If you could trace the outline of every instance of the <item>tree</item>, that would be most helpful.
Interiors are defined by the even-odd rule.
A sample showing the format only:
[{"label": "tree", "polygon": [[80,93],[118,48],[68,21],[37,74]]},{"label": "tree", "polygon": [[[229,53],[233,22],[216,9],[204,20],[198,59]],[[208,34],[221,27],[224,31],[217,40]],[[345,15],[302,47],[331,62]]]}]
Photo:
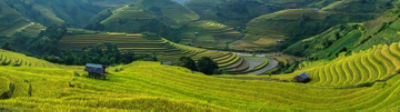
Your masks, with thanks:
[{"label": "tree", "polygon": [[147,39],[148,40],[161,40],[162,37],[158,34],[157,33],[149,32],[144,32],[143,34],[143,38]]},{"label": "tree", "polygon": [[196,62],[190,57],[181,57],[179,60],[179,61],[178,65],[189,69],[193,71],[198,71],[196,64]]},{"label": "tree", "polygon": [[64,25],[60,26],[56,25],[52,25],[52,26],[47,27],[45,31],[43,32],[41,32],[42,37],[43,35],[48,37],[53,41],[57,41],[59,40],[65,35],[67,31],[67,27]]},{"label": "tree", "polygon": [[131,62],[136,60],[136,56],[134,52],[130,51],[129,51],[126,53],[122,54],[120,62],[121,61],[123,63],[131,63]]},{"label": "tree", "polygon": [[199,71],[204,73],[208,75],[210,75],[216,73],[218,69],[218,67],[217,63],[214,62],[211,58],[207,57],[204,57],[200,58],[200,59],[197,64],[198,68]]},{"label": "tree", "polygon": [[5,50],[13,51],[12,46],[11,48],[10,42],[9,44],[8,42],[4,44],[1,48]]}]

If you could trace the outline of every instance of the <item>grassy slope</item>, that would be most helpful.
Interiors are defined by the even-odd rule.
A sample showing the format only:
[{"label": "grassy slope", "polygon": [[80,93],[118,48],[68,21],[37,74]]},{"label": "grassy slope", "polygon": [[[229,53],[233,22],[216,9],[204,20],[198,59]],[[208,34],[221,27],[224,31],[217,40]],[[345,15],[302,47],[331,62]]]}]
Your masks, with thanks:
[{"label": "grassy slope", "polygon": [[87,47],[99,44],[106,43],[113,43],[117,45],[122,52],[131,51],[140,54],[155,55],[161,61],[170,61],[175,63],[183,56],[188,56],[193,58],[197,60],[204,56],[209,57],[213,59],[219,64],[221,69],[231,70],[240,67],[247,67],[239,65],[242,62],[241,57],[231,52],[219,51],[209,50],[187,46],[175,43],[164,39],[160,40],[147,40],[141,37],[143,35],[139,34],[113,33],[97,32],[74,29],[74,34],[68,35],[62,38],[60,41],[59,47],[66,49],[75,50],[81,50]]},{"label": "grassy slope", "polygon": [[[245,38],[232,44],[231,46],[234,46],[235,49],[241,49],[256,50],[265,47],[269,46],[269,47],[278,45],[277,40],[284,40],[289,38],[293,38],[296,34],[302,32],[303,36],[309,35],[315,32],[322,31],[331,25],[327,23],[326,19],[329,15],[329,13],[316,11],[317,10],[305,9],[291,9],[289,10],[285,10],[274,13],[261,16],[254,19],[247,24]],[[304,29],[306,26],[307,30]]]},{"label": "grassy slope", "polygon": [[[133,6],[127,5],[112,11],[109,16],[105,15],[103,16],[107,18],[102,19],[104,20],[99,19],[101,24],[104,26],[104,30],[112,31],[129,32],[137,33],[142,32],[149,29],[149,24],[159,24],[161,23],[157,22],[156,16],[152,15],[152,14],[147,12],[140,8]],[[156,23],[152,22],[155,21]]]},{"label": "grassy slope", "polygon": [[27,0],[20,1],[10,0],[4,0],[7,4],[15,9],[26,17],[31,19],[42,24],[49,25],[58,24],[56,25],[66,24],[75,27],[82,27],[88,24],[90,18],[98,13],[103,10],[111,7],[115,7],[125,3],[131,3],[136,0],[67,0],[69,1],[61,0],[54,0],[50,1],[46,0],[33,0],[35,1]]},{"label": "grassy slope", "polygon": [[271,1],[263,0],[188,0],[185,5],[189,7],[198,13],[203,19],[208,20],[214,20],[230,26],[238,27],[242,27],[248,22],[252,19],[261,15],[270,13],[285,9],[290,9],[302,7],[322,7],[334,0],[323,0],[324,2],[320,0],[269,0]]},{"label": "grassy slope", "polygon": [[[280,43],[276,42],[278,40],[286,39],[286,44],[291,44],[297,41],[320,33],[326,30],[332,26],[349,22],[359,22],[372,19],[382,12],[393,7],[392,2],[387,0],[381,1],[344,0],[342,1],[337,1],[321,9],[313,9],[303,10],[299,9],[291,10],[285,10],[270,14],[267,14],[254,19],[247,24],[247,31],[246,38],[241,41],[236,42],[233,46],[238,46],[237,49],[243,48],[244,47],[248,49],[253,50],[261,49],[267,47],[273,47]],[[374,7],[372,8],[363,8],[365,7]],[[316,17],[319,19],[311,19]]]},{"label": "grassy slope", "polygon": [[[181,34],[179,36],[185,41],[180,41],[184,44],[188,44],[193,43],[194,46],[206,48],[213,48],[224,49],[228,46],[225,44],[232,42],[241,38],[242,36],[241,32],[236,31],[232,28],[221,23],[215,21],[205,20],[201,20],[203,21],[198,21],[191,23],[187,25],[182,28],[183,30]],[[195,32],[199,33],[196,36]]]},{"label": "grassy slope", "polygon": [[24,16],[14,9],[8,6],[4,1],[0,1],[0,35],[5,36],[11,36],[14,32],[15,34],[16,29],[17,29],[23,26],[28,24],[29,22],[24,21],[27,19]]},{"label": "grassy slope", "polygon": [[93,18],[91,24],[100,24],[105,27],[100,30],[114,31],[135,33],[139,33],[145,31],[150,31],[157,32],[162,28],[166,26],[171,27],[179,27],[183,24],[199,19],[198,15],[189,9],[173,1],[167,0],[154,1],[150,1],[144,0],[132,5],[126,5],[122,7],[117,8],[111,11],[106,10],[102,12]]},{"label": "grassy slope", "polygon": [[[326,110],[347,111],[381,111],[398,108],[400,90],[399,86],[400,84],[398,75],[389,80],[377,83],[370,87],[353,88],[345,89],[335,89],[323,88],[310,84],[303,84],[269,81],[255,81],[233,80],[222,79],[208,76],[198,73],[194,73],[180,67],[164,66],[154,62],[135,62],[131,64],[109,68],[108,80],[96,80],[87,78],[87,74],[82,71],[83,67],[73,68],[69,67],[57,68],[39,68],[34,66],[28,67],[20,66],[22,67],[0,66],[0,80],[2,80],[0,92],[13,90],[11,99],[0,100],[0,107],[4,110],[41,111],[53,111],[57,110],[70,111],[125,111],[129,110],[166,111],[246,111],[267,111],[289,110],[294,111],[309,110],[322,111]],[[123,68],[122,72],[113,72],[117,68]],[[7,89],[8,85],[14,85],[13,89]]]},{"label": "grassy slope", "polygon": [[[335,11],[353,13],[373,13],[385,11],[387,9],[393,7],[391,3],[394,1],[390,0],[373,0],[369,1],[363,0],[339,0],[327,6],[322,9],[324,11]],[[369,7],[370,8],[365,8],[365,7]]]},{"label": "grassy slope", "polygon": [[399,25],[400,20],[397,18],[400,14],[398,9],[394,9],[386,12],[381,16],[371,21],[358,24],[341,25],[333,27],[325,32],[310,38],[300,41],[295,44],[291,45],[285,52],[304,56],[308,56],[315,59],[330,59],[334,58],[341,52],[357,52],[357,51],[370,48],[374,45],[387,43],[391,43],[395,42],[400,41],[398,37]]},{"label": "grassy slope", "polygon": [[138,6],[142,8],[145,10],[149,11],[155,15],[158,16],[162,16],[162,18],[167,18],[171,20],[168,20],[173,22],[171,23],[164,20],[165,23],[173,25],[178,24],[186,23],[191,21],[198,20],[199,18],[199,16],[194,12],[190,9],[181,5],[174,1],[170,0],[141,0],[138,4],[140,5]]}]

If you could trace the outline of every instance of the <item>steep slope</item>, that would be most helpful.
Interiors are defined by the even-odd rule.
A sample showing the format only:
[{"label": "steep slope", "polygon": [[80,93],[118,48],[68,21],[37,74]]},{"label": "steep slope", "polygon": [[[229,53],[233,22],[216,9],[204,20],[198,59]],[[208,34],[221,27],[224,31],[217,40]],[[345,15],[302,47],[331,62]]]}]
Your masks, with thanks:
[{"label": "steep slope", "polygon": [[203,48],[220,49],[227,49],[229,44],[230,43],[237,40],[241,39],[243,35],[238,31],[235,30],[235,29],[221,23],[214,21],[204,20],[199,21],[193,22],[188,24],[183,27],[181,32],[178,37],[182,39],[181,43],[184,44],[190,45]]},{"label": "steep slope", "polygon": [[90,18],[101,11],[105,9],[127,3],[132,3],[137,0],[66,0],[68,1],[62,0],[54,0],[50,1],[46,0],[2,0],[5,2],[11,7],[19,12],[24,16],[32,20],[33,21],[41,23],[47,25],[54,25],[54,24],[58,25],[65,24],[76,27],[82,27],[88,24]]},{"label": "steep slope", "polygon": [[112,10],[106,10],[101,13],[93,18],[91,24],[86,28],[98,30],[115,31],[122,32],[139,33],[145,31],[162,32],[160,31],[164,30],[169,27],[175,28],[179,27],[183,24],[199,19],[198,15],[189,9],[173,1],[169,0],[142,0],[137,3],[130,5],[126,5],[122,7]]},{"label": "steep slope", "polygon": [[0,49],[0,62],[2,66],[19,66],[36,67],[57,67],[57,65],[43,60],[41,60],[34,58],[26,56],[22,54],[12,52]]},{"label": "steep slope", "polygon": [[[307,72],[311,74],[312,81],[310,83],[311,85],[315,85],[327,87],[345,88],[348,87],[362,87],[367,86],[372,84],[389,80],[394,77],[397,77],[400,70],[400,43],[394,43],[389,45],[377,45],[370,49],[361,51],[345,57],[344,53],[337,58],[331,61],[325,61],[305,62],[300,65],[298,72]],[[284,79],[291,79],[290,77],[294,76],[297,73],[295,73],[284,76],[275,76]]]},{"label": "steep slope", "polygon": [[[214,20],[230,26],[237,27],[243,27],[246,23],[252,19],[261,15],[270,13],[285,9],[290,9],[304,7],[322,7],[328,3],[323,3],[319,0],[188,0],[185,5],[189,7],[198,13],[203,19],[208,20]],[[329,3],[333,0],[323,0]]]},{"label": "steep slope", "polygon": [[[231,80],[216,78],[193,72],[179,67],[165,66],[155,62],[135,62],[131,64],[109,68],[108,80],[97,80],[88,78],[82,67],[74,69],[68,68],[58,68],[52,69],[48,68],[24,67],[8,67],[0,66],[1,94],[8,94],[7,97],[1,97],[0,103],[2,110],[19,111],[56,111],[60,110],[67,111],[177,111],[333,111],[382,111],[395,110],[398,108],[400,89],[399,74],[385,81],[377,82],[371,86],[366,87],[341,89],[321,88],[312,84],[302,84],[272,81],[261,81]],[[123,71],[115,72],[114,69],[121,69],[122,67]]]},{"label": "steep slope", "polygon": [[26,25],[30,22],[25,20],[27,19],[20,13],[14,9],[8,6],[5,1],[0,1],[0,35],[3,36],[9,36],[13,34],[17,29]]},{"label": "steep slope", "polygon": [[120,51],[125,52],[132,51],[138,54],[156,55],[160,61],[176,63],[182,56],[186,56],[191,57],[195,60],[197,60],[204,56],[212,58],[215,62],[219,65],[220,69],[230,73],[238,73],[246,71],[249,67],[246,60],[242,57],[233,52],[217,51],[198,48],[183,45],[172,42],[165,39],[155,40],[148,40],[142,37],[142,34],[111,33],[96,33],[92,34],[74,34],[68,35],[62,38],[60,42],[59,47],[67,50],[85,50],[84,48],[99,44],[106,43],[112,43],[117,45]]},{"label": "steep slope", "polygon": [[386,12],[381,16],[371,21],[358,24],[354,24],[342,25],[336,26],[320,34],[315,36],[298,42],[292,45],[285,50],[286,53],[294,54],[302,56],[307,56],[314,59],[332,59],[336,57],[339,53],[344,52],[350,53],[351,52],[355,52],[366,49],[370,48],[374,45],[380,44],[391,43],[400,41],[398,37],[399,25],[399,21],[400,21],[398,17],[400,14],[398,9],[394,9]]},{"label": "steep slope", "polygon": [[[377,13],[382,12],[390,8],[393,8],[393,6],[392,2],[394,2],[394,0],[339,0],[321,9],[324,11],[329,11],[345,13]],[[366,8],[367,7],[369,8]]]},{"label": "steep slope", "polygon": [[[340,14],[329,12],[320,11],[313,9],[290,9],[277,12],[270,14],[264,15],[254,19],[247,24],[246,29],[246,33],[245,38],[239,41],[232,43],[233,49],[250,50],[270,50],[275,49],[279,46],[292,43],[303,38],[311,36],[317,34],[334,25],[347,22],[354,21],[360,21],[368,19],[368,17],[364,17],[356,16],[345,14]],[[264,49],[268,47],[270,49]]]},{"label": "steep slope", "polygon": [[[369,1],[361,0],[345,0],[335,2],[328,6],[321,9],[316,8],[314,9],[297,9],[285,10],[270,14],[267,14],[256,18],[249,22],[246,27],[247,35],[246,33],[246,38],[233,44],[233,45],[238,47],[234,49],[246,49],[255,50],[269,48],[275,49],[279,46],[286,47],[299,40],[321,33],[331,27],[338,24],[342,24],[350,22],[360,22],[372,19],[376,17],[382,12],[393,7],[392,4],[393,1],[389,0],[378,1],[376,0]],[[372,8],[366,8],[364,7],[374,7]],[[280,43],[282,40],[286,42]]]}]

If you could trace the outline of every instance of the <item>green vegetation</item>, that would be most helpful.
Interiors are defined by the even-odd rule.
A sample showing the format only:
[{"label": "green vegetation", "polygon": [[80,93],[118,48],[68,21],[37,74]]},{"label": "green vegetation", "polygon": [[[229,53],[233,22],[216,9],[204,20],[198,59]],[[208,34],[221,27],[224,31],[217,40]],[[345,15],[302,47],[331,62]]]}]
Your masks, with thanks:
[{"label": "green vegetation", "polygon": [[199,71],[209,75],[217,73],[218,69],[218,64],[214,62],[211,58],[207,57],[202,57],[198,60],[197,65]]},{"label": "green vegetation", "polygon": [[397,18],[400,14],[398,9],[394,9],[386,12],[381,16],[373,20],[366,22],[358,24],[337,25],[322,33],[313,37],[308,38],[298,42],[292,45],[285,50],[286,53],[293,54],[301,56],[306,56],[312,59],[332,59],[338,56],[339,53],[344,52],[349,53],[356,52],[370,48],[375,45],[382,44],[388,44],[399,41],[398,34],[399,29],[398,26],[399,19]]},{"label": "green vegetation", "polygon": [[2,2],[6,3],[10,7],[14,10],[17,11],[22,15],[31,19],[30,21],[35,21],[47,25],[60,25],[65,24],[77,27],[81,27],[85,26],[89,22],[90,18],[98,13],[103,10],[109,8],[115,7],[123,4],[130,3],[134,2],[136,0],[71,0],[67,1],[61,0],[54,0],[50,1],[44,0],[3,0]]},{"label": "green vegetation", "polygon": [[[48,110],[95,111],[129,111],[133,110],[184,111],[257,111],[308,111],[312,110],[319,111],[327,111],[331,110],[344,111],[381,111],[396,110],[398,106],[399,95],[399,74],[380,82],[376,82],[370,86],[358,88],[337,89],[331,88],[320,88],[326,85],[319,86],[317,82],[324,82],[325,80],[314,79],[319,75],[312,75],[313,79],[311,84],[303,84],[272,81],[261,81],[231,80],[212,77],[197,73],[193,73],[188,70],[178,67],[164,66],[154,62],[135,62],[131,64],[114,67],[109,68],[109,80],[96,80],[88,78],[86,73],[82,71],[83,67],[79,67],[81,70],[69,67],[59,68],[49,68],[0,66],[0,73],[1,86],[15,85],[12,96],[5,100],[0,100],[0,105],[4,108],[9,110],[30,111]],[[340,80],[341,78],[332,77],[332,81],[325,81],[327,85],[354,84],[364,82],[355,80],[350,82]],[[339,60],[352,60],[346,62],[350,62],[357,61],[350,57]],[[390,66],[376,65],[376,67],[380,67],[389,70]],[[114,68],[124,68],[123,71],[113,72]],[[393,61],[399,61],[399,58],[389,58]],[[366,52],[359,55],[365,55],[370,54],[370,52]],[[346,73],[352,69],[342,69]],[[75,72],[79,72],[80,76],[74,76]],[[377,48],[368,51],[378,51]],[[367,74],[373,76],[380,76],[378,75]],[[337,62],[345,62],[347,61],[334,61]],[[5,89],[1,91],[7,91],[7,87]],[[331,64],[337,66],[340,64]]]},{"label": "green vegetation", "polygon": [[198,68],[195,61],[190,57],[182,57],[179,59],[179,63],[178,65],[182,67],[184,67],[193,71],[198,71]]},{"label": "green vegetation", "polygon": [[[215,61],[218,65],[220,69],[233,72],[241,72],[245,71],[248,65],[243,65],[244,61],[241,56],[238,56],[237,54],[229,52],[217,51],[209,50],[187,46],[179,44],[163,39],[159,40],[155,39],[145,39],[142,34],[111,33],[96,33],[94,34],[77,34],[67,35],[60,40],[59,47],[65,50],[76,50],[80,51],[88,47],[96,45],[100,43],[112,43],[117,45],[119,51],[124,52],[133,52],[139,55],[150,56],[154,56],[160,61],[170,61],[175,63],[179,63],[179,58],[182,56],[190,57],[197,62],[201,57],[209,57]],[[239,67],[243,69],[237,70],[233,70]],[[153,32],[149,34],[154,34]]]},{"label": "green vegetation", "polygon": [[268,51],[275,50],[281,48],[285,48],[293,43],[308,37],[318,34],[335,25],[350,22],[355,22],[367,20],[373,17],[373,15],[361,15],[345,14],[329,12],[314,10],[316,9],[292,9],[288,10],[285,10],[261,16],[254,19],[247,24],[245,38],[244,38],[231,44],[236,47],[233,49],[256,50],[263,50]]},{"label": "green vegetation", "polygon": [[134,33],[151,32],[155,32],[168,39],[175,42],[179,42],[181,40],[177,36],[180,32],[180,28],[185,24],[199,19],[198,15],[189,9],[173,1],[169,0],[139,0],[137,4],[126,5],[113,9],[108,9],[103,11],[93,18],[91,20],[90,24],[85,27],[93,30],[107,31],[120,32]]},{"label": "green vegetation", "polygon": [[203,21],[198,21],[191,23],[188,24],[183,27],[181,32],[178,37],[182,39],[180,43],[194,46],[204,48],[229,49],[229,43],[231,43],[242,38],[243,35],[239,32],[232,28],[220,23],[216,22],[217,21],[201,20]]},{"label": "green vegetation", "polygon": [[[400,107],[400,21],[400,0],[394,0],[66,0],[1,0],[0,8],[0,111],[178,111],[301,111],[398,111]],[[95,63],[107,66],[105,80],[97,80],[90,77],[82,64]],[[312,79],[306,83],[297,83],[296,78]],[[306,73],[310,76],[304,77],[299,73]]]},{"label": "green vegetation", "polygon": [[244,27],[246,24],[248,22],[254,18],[260,16],[264,14],[272,13],[277,11],[287,9],[291,9],[305,7],[313,7],[311,6],[319,7],[323,7],[325,4],[322,3],[318,5],[313,5],[321,0],[281,0],[277,1],[261,0],[189,0],[184,4],[199,14],[202,19],[207,20],[215,20],[222,23],[230,26],[239,27]]},{"label": "green vegetation", "polygon": [[30,22],[25,21],[26,19],[24,16],[14,9],[8,6],[5,2],[6,1],[0,1],[0,35],[5,36],[10,36],[14,34],[16,30],[17,29],[23,26],[28,24]]},{"label": "green vegetation", "polygon": [[142,37],[148,40],[160,40],[163,38],[158,34],[150,32],[144,32]]}]

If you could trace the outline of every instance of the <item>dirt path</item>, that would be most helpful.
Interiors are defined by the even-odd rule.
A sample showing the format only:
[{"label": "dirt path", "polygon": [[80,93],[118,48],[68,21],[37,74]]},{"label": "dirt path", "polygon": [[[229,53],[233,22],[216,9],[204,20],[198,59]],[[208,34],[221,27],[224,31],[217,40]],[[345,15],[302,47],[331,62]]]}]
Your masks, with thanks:
[{"label": "dirt path", "polygon": [[250,60],[245,58],[245,59],[249,64],[249,68],[245,71],[243,72],[246,73],[247,73],[254,69],[258,66],[264,63],[264,60]]},{"label": "dirt path", "polygon": [[[248,73],[251,74],[255,74],[259,75],[269,71],[277,67],[278,67],[279,63],[278,61],[270,58],[268,60],[268,65],[261,69],[256,71],[250,72]],[[253,69],[257,66],[263,63],[265,61],[263,60],[254,60],[248,59],[245,57],[246,61],[250,62],[249,63],[249,67],[250,66],[248,70],[246,70],[247,72]],[[259,54],[255,54],[240,52],[236,52],[238,55],[242,56],[250,56],[258,58],[264,58],[268,57],[269,53]]]},{"label": "dirt path", "polygon": [[268,65],[262,69],[249,73],[252,74],[262,74],[271,70],[275,68],[279,65],[279,62],[278,61],[273,59],[269,59],[268,61]]}]

